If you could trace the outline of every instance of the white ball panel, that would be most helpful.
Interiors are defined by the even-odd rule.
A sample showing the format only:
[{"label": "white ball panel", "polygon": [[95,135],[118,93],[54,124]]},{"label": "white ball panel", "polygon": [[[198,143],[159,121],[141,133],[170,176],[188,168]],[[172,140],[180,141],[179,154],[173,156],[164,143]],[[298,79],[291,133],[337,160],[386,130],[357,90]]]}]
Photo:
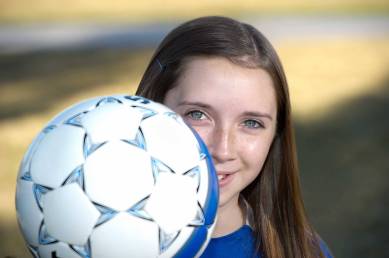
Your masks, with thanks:
[{"label": "white ball panel", "polygon": [[39,245],[39,231],[43,216],[36,202],[33,189],[33,183],[28,181],[18,180],[16,192],[16,207],[18,216],[18,220],[22,231],[27,241],[31,244],[35,246]]},{"label": "white ball panel", "polygon": [[108,258],[106,257],[114,258],[133,257],[142,258],[157,257],[159,252],[158,237],[158,227],[155,223],[132,216],[126,213],[120,213],[111,220],[96,228],[91,235],[91,251],[93,255],[93,258]]},{"label": "white ball panel", "polygon": [[53,244],[39,246],[38,252],[41,258],[51,258],[55,257],[62,258],[83,258],[79,255],[66,244],[61,242]]},{"label": "white ball panel", "polygon": [[158,224],[164,232],[170,234],[179,230],[187,225],[196,217],[197,207],[197,197],[196,190],[197,184],[192,178],[171,173],[160,173],[157,179],[157,181],[152,193],[145,207],[145,209]]},{"label": "white ball panel", "polygon": [[42,132],[38,134],[38,135],[30,145],[27,150],[24,156],[22,161],[21,161],[18,174],[18,178],[24,175],[22,174],[30,170],[30,167],[31,161],[33,154],[43,138],[44,138],[45,134],[45,133]]},{"label": "white ball panel", "polygon": [[77,183],[70,184],[49,192],[42,197],[43,211],[45,219],[45,223],[48,233],[53,237],[57,239],[71,244],[84,245],[87,241],[88,237],[94,226],[100,214],[98,210],[92,204],[81,189]]},{"label": "white ball panel", "polygon": [[154,182],[151,166],[151,161],[147,153],[140,149],[122,141],[111,141],[97,150],[88,157],[84,165],[85,185],[86,191],[90,197],[94,201],[119,211],[123,211],[128,209],[133,205],[151,193]]},{"label": "white ball panel", "polygon": [[82,117],[82,126],[85,128],[93,143],[101,143],[106,141],[122,139],[131,140],[135,138],[142,117],[141,113],[130,107],[119,103],[108,103],[102,105],[91,111]]},{"label": "white ball panel", "polygon": [[62,125],[46,134],[46,137],[42,140],[31,161],[31,174],[33,181],[39,184],[53,188],[59,187],[74,169],[84,162],[83,151],[84,131],[80,128],[67,125]]},{"label": "white ball panel", "polygon": [[147,119],[142,122],[141,127],[145,137],[147,149],[151,156],[162,161],[176,172],[181,174],[196,166],[199,160],[199,154],[197,146],[197,141],[189,128],[185,127],[173,119],[165,115],[158,115]]}]

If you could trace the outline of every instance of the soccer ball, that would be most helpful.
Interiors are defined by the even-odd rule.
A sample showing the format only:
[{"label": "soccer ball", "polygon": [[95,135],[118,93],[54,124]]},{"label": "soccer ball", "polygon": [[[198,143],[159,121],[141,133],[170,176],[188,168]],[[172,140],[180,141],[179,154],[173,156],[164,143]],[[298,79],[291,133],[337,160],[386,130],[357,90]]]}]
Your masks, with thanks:
[{"label": "soccer ball", "polygon": [[95,98],[82,102],[66,110],[53,119],[38,135],[30,146],[21,163],[17,180],[16,205],[19,225],[28,247],[34,257],[98,258],[123,257],[192,257],[200,255],[208,243],[214,226],[218,202],[217,178],[207,149],[197,134],[186,125],[180,116],[164,106],[141,97],[120,95]]}]

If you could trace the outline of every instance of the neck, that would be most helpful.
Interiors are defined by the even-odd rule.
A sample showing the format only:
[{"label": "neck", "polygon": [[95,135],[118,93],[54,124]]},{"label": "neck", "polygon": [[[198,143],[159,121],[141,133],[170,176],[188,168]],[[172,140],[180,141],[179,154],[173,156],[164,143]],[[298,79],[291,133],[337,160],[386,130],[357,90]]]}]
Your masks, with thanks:
[{"label": "neck", "polygon": [[215,228],[213,232],[212,237],[219,237],[224,236],[233,232],[237,230],[245,224],[245,220],[241,209],[238,202],[238,198],[234,199],[227,203],[223,205],[218,207],[217,221]]}]

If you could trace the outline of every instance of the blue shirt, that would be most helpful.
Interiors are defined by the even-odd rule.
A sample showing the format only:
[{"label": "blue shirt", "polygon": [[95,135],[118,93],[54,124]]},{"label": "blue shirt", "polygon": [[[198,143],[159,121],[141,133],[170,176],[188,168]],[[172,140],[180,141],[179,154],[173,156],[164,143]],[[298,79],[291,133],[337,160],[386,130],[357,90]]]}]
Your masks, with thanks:
[{"label": "blue shirt", "polygon": [[214,238],[211,239],[207,247],[203,253],[200,257],[203,258],[247,258],[261,258],[261,255],[255,253],[255,245],[253,233],[251,229],[248,225],[243,225],[240,229],[225,236]]},{"label": "blue shirt", "polygon": [[[248,225],[243,225],[240,229],[225,236],[214,238],[211,239],[207,247],[203,253],[200,257],[203,258],[261,258],[265,257],[259,253],[255,253],[255,245],[254,236],[252,230]],[[320,245],[322,249],[323,253],[326,258],[333,258],[328,248],[324,242],[321,242]]]}]

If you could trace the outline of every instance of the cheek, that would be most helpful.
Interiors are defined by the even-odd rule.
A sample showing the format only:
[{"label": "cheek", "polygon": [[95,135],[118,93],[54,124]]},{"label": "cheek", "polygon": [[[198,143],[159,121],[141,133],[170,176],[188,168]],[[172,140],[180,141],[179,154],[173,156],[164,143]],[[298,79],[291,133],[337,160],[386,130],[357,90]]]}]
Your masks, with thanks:
[{"label": "cheek", "polygon": [[250,166],[250,170],[251,170],[258,174],[261,170],[265,160],[266,160],[270,147],[271,143],[271,139],[269,138],[256,138],[258,139],[253,139],[246,141],[243,148],[242,149],[242,156],[245,160],[248,166]]}]

